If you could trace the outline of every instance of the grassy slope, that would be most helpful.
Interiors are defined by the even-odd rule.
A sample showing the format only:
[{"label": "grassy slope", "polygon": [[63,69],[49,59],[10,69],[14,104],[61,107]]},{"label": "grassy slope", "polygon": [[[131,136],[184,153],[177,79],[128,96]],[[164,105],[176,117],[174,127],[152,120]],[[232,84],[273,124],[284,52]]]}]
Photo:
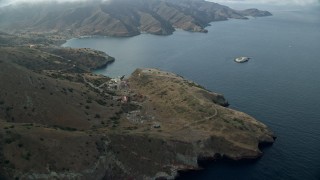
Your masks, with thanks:
[{"label": "grassy slope", "polygon": [[148,98],[144,103],[143,114],[154,114],[154,119],[149,122],[156,121],[161,124],[161,132],[149,132],[161,136],[166,136],[181,141],[192,143],[203,143],[204,145],[197,153],[207,155],[218,153],[223,154],[233,159],[240,159],[244,157],[253,158],[260,155],[260,151],[258,147],[260,141],[268,141],[273,142],[272,135],[264,124],[260,123],[250,116],[240,112],[226,108],[214,103],[213,100],[217,94],[211,93],[203,89],[196,84],[183,79],[183,78],[173,74],[152,69],[137,70],[133,75],[130,80],[132,88],[144,95]]},{"label": "grassy slope", "polygon": [[[90,178],[99,179],[121,179],[134,177],[140,179],[148,177],[174,176],[178,169],[193,169],[198,167],[197,162],[199,158],[211,158],[216,154],[222,154],[234,159],[249,158],[255,158],[261,155],[258,145],[260,141],[273,143],[272,134],[266,126],[243,113],[228,109],[213,102],[218,102],[223,104],[224,100],[220,95],[206,91],[196,84],[173,74],[152,69],[138,70],[132,75],[128,81],[130,88],[111,92],[103,88],[92,88],[109,81],[106,77],[94,75],[87,71],[91,65],[84,64],[74,66],[75,62],[64,56],[65,50],[61,53],[23,47],[0,47],[0,74],[0,173],[8,177],[15,177],[26,178],[30,176],[41,178],[72,178],[86,179]],[[121,103],[113,98],[122,95],[128,95],[131,103]],[[156,124],[161,125],[155,129]]]},{"label": "grassy slope", "polygon": [[[30,175],[37,177],[55,177],[49,174],[57,171],[57,177],[80,177],[85,179],[91,177],[101,178],[105,175],[121,177],[121,172],[112,158],[108,160],[104,149],[104,135],[99,133],[100,129],[107,132],[117,126],[118,117],[122,110],[120,104],[107,93],[101,93],[84,82],[82,78],[87,78],[89,82],[94,83],[110,80],[108,78],[94,75],[82,69],[75,67],[64,57],[38,50],[25,47],[1,47],[0,52],[1,56],[0,65],[0,141],[1,147],[0,152],[0,174],[9,177],[15,177],[26,178]],[[87,69],[92,66],[85,63],[81,65]],[[110,168],[114,171],[108,173],[105,166]]]},{"label": "grassy slope", "polygon": [[[81,83],[81,77],[63,79],[63,74],[60,69],[65,69],[66,72],[73,71],[73,65],[67,64],[70,62],[60,62],[64,60],[51,54],[44,53],[41,51],[25,48],[2,48],[0,51],[3,56],[1,66],[0,76],[1,90],[1,105],[0,116],[8,121],[15,122],[41,123],[47,125],[54,125],[70,127],[81,129],[87,129],[96,126],[101,126],[101,122],[106,121],[111,117],[120,109],[118,106],[111,107],[111,104],[117,104],[109,99],[110,97],[105,96],[93,91],[83,83]],[[49,69],[51,77],[46,76],[46,72],[40,69]],[[96,102],[100,100],[106,101],[106,105],[101,105]],[[100,118],[95,118],[96,112],[100,112]],[[78,82],[71,81],[74,79],[80,79]]]}]

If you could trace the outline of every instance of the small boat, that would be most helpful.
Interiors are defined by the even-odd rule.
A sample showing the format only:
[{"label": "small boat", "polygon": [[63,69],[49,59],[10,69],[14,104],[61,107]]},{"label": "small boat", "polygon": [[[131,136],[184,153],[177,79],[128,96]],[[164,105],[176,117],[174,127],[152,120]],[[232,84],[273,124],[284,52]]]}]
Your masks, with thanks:
[{"label": "small boat", "polygon": [[249,59],[251,58],[247,57],[241,56],[243,57],[238,57],[234,59],[235,62],[240,63],[246,62],[250,60]]}]

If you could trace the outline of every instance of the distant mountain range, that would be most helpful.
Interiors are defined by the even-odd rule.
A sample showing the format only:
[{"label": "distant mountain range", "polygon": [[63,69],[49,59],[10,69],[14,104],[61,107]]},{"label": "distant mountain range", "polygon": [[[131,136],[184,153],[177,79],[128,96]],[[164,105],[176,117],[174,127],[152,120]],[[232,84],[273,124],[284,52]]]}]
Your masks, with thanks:
[{"label": "distant mountain range", "polygon": [[44,3],[11,5],[0,9],[0,30],[6,32],[14,33],[31,32],[37,32],[41,33],[48,32],[70,34],[74,36],[89,35],[128,36],[133,36],[142,33],[148,33],[160,35],[168,35],[173,33],[176,28],[194,32],[208,32],[205,28],[210,22],[226,20],[230,18],[241,19],[247,19],[247,16],[259,17],[262,16],[269,16],[272,14],[267,11],[261,11],[257,9],[249,9],[240,11],[215,3],[202,0],[112,0],[108,1],[74,2],[62,3],[50,2]]}]

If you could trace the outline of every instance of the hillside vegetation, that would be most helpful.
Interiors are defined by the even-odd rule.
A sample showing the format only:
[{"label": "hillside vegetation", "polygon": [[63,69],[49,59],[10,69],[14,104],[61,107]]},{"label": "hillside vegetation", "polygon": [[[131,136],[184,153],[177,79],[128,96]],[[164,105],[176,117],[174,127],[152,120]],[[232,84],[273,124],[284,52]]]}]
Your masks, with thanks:
[{"label": "hillside vegetation", "polygon": [[215,3],[202,0],[112,0],[107,2],[99,1],[78,2],[68,3],[55,3],[51,2],[32,4],[24,4],[8,6],[0,9],[0,30],[12,33],[27,33],[31,32],[36,33],[59,33],[65,36],[97,35],[118,36],[132,36],[137,35],[143,32],[160,35],[166,35],[171,34],[176,28],[194,32],[208,32],[205,28],[211,21],[217,21],[226,20],[230,18],[241,19],[247,19],[247,16],[271,16],[270,12],[251,9],[240,11]]},{"label": "hillside vegetation", "polygon": [[195,32],[206,32],[205,28],[212,21],[226,20],[230,18],[245,19],[249,16],[268,16],[269,12],[253,9],[238,11],[215,3],[199,0],[118,0],[104,1],[96,0],[68,3],[31,3],[8,6],[0,9],[0,31],[0,60],[0,179],[148,179],[175,178],[181,170],[199,169],[201,164],[223,158],[235,160],[256,159],[262,155],[260,145],[273,144],[275,137],[267,126],[244,113],[227,108],[228,103],[222,94],[211,92],[196,83],[175,74],[155,69],[138,69],[129,77],[108,78],[102,75],[92,74],[92,70],[105,67],[116,59],[103,52],[85,48],[66,48],[55,46],[72,37],[86,35],[133,36],[144,32],[161,35],[170,34],[177,28]]},{"label": "hillside vegetation", "polygon": [[[42,179],[62,178],[71,179],[121,179],[134,178],[141,179],[161,177],[172,178],[181,170],[199,168],[198,163],[224,157],[236,160],[245,159],[254,159],[262,155],[258,145],[273,143],[274,136],[265,125],[243,113],[226,108],[228,104],[222,95],[207,91],[199,85],[174,74],[154,69],[140,69],[134,72],[129,79],[112,79],[99,75],[92,74],[88,70],[97,65],[99,61],[103,61],[106,54],[88,49],[49,49],[41,47],[8,47],[0,47],[1,58],[0,66],[0,170],[1,178]],[[74,58],[79,52],[86,60]],[[92,54],[100,58],[91,59]]]}]

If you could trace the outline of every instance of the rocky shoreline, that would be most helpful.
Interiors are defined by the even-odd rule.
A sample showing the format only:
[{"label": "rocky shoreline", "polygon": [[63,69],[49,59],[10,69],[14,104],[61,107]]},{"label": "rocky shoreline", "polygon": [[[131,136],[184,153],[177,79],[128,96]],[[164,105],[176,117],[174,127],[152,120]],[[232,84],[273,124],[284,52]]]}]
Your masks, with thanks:
[{"label": "rocky shoreline", "polygon": [[[248,16],[256,17],[271,16],[270,12],[256,9],[236,10],[230,8],[216,3],[202,0],[194,0],[190,1],[184,0],[123,0],[119,1],[112,1],[108,2],[98,1],[91,2],[55,3],[19,4],[15,6],[11,6],[0,8],[0,31],[18,34],[32,33],[45,34],[59,34],[63,36],[76,37],[94,35],[120,37],[126,37],[135,36],[144,33],[148,33],[158,35],[170,35],[177,29],[193,32],[209,32],[205,29],[211,22],[231,19],[248,19]],[[41,16],[36,12],[42,12]],[[20,13],[16,14],[17,8]],[[5,20],[10,18],[10,22]]]},{"label": "rocky shoreline", "polygon": [[[187,16],[194,19],[186,19],[181,9],[171,9],[174,7],[183,6],[185,1],[175,0],[173,6],[167,0],[159,4],[151,2],[150,6],[159,8],[157,12],[163,15],[168,15],[168,9],[177,11],[176,18],[165,17],[170,23],[151,16],[143,11],[139,11],[139,17],[143,20],[138,31],[134,25],[127,29],[117,28],[107,32],[79,29],[79,32],[71,32],[73,27],[67,32],[59,32],[47,33],[47,27],[40,23],[38,27],[44,32],[22,33],[16,35],[0,33],[0,52],[3,57],[0,62],[0,148],[0,178],[41,179],[63,178],[76,179],[177,179],[183,171],[200,170],[204,164],[228,159],[234,161],[252,160],[261,157],[263,147],[274,143],[275,135],[262,123],[247,114],[227,108],[229,104],[222,94],[211,92],[194,82],[172,73],[150,68],[138,69],[128,78],[110,78],[90,72],[98,68],[104,68],[116,59],[102,52],[85,48],[68,48],[56,47],[72,37],[86,35],[90,32],[101,35],[125,36],[138,34],[142,31],[148,33],[165,35],[173,32],[174,28],[180,28],[189,31],[204,32],[209,22],[231,18],[246,19],[246,15],[261,16],[271,15],[269,13],[253,9],[239,12],[218,4],[194,0],[190,11],[195,12],[198,7],[218,7],[222,10],[213,13],[210,9],[205,9],[205,17]],[[177,21],[177,17],[181,17],[182,21]],[[112,31],[121,33],[112,35]],[[106,16],[101,11],[98,15]],[[160,21],[160,25],[152,23]],[[198,23],[192,24],[193,20]]]},{"label": "rocky shoreline", "polygon": [[[8,45],[0,48],[1,53],[5,58],[0,62],[1,73],[0,114],[0,140],[2,157],[0,157],[0,173],[8,177],[18,177],[27,179],[38,178],[71,178],[86,179],[94,175],[95,179],[122,179],[132,177],[139,179],[160,178],[173,178],[185,170],[201,170],[201,164],[227,159],[238,160],[258,159],[262,155],[261,148],[274,142],[275,137],[268,127],[246,114],[224,107],[229,105],[223,95],[206,90],[200,85],[175,74],[155,69],[137,69],[128,79],[118,78],[113,79],[99,75],[92,74],[90,70],[101,66],[108,62],[105,53],[84,48],[76,49],[37,45],[30,47],[26,45],[16,46]],[[60,153],[67,154],[69,158],[65,160]],[[50,171],[44,168],[45,163],[50,165]],[[54,146],[51,142],[57,142],[60,146]],[[30,172],[27,167],[34,167]],[[11,82],[28,82],[15,84]],[[14,88],[17,94],[12,94]],[[85,155],[78,157],[78,153]],[[34,156],[41,153],[40,157]],[[56,116],[60,114],[65,116]]]},{"label": "rocky shoreline", "polygon": [[[221,94],[213,93],[204,89],[199,85],[175,74],[154,69],[137,69],[129,79],[113,79],[89,73],[84,69],[78,72],[74,71],[72,65],[59,63],[63,61],[63,53],[58,56],[50,53],[24,47],[7,47],[0,49],[5,58],[0,64],[1,72],[5,74],[1,80],[0,113],[0,142],[1,146],[0,173],[7,177],[15,177],[25,179],[54,178],[101,179],[124,179],[132,177],[139,179],[176,178],[181,171],[202,169],[199,163],[215,161],[221,158],[227,158],[235,160],[259,158],[262,154],[259,145],[274,142],[274,135],[266,126],[246,114],[223,107],[227,102]],[[25,91],[12,97],[13,89]],[[10,82],[25,81],[30,82],[19,85]],[[41,57],[36,63],[34,57]],[[46,113],[49,107],[52,113]],[[10,96],[1,96],[6,93]]]}]

